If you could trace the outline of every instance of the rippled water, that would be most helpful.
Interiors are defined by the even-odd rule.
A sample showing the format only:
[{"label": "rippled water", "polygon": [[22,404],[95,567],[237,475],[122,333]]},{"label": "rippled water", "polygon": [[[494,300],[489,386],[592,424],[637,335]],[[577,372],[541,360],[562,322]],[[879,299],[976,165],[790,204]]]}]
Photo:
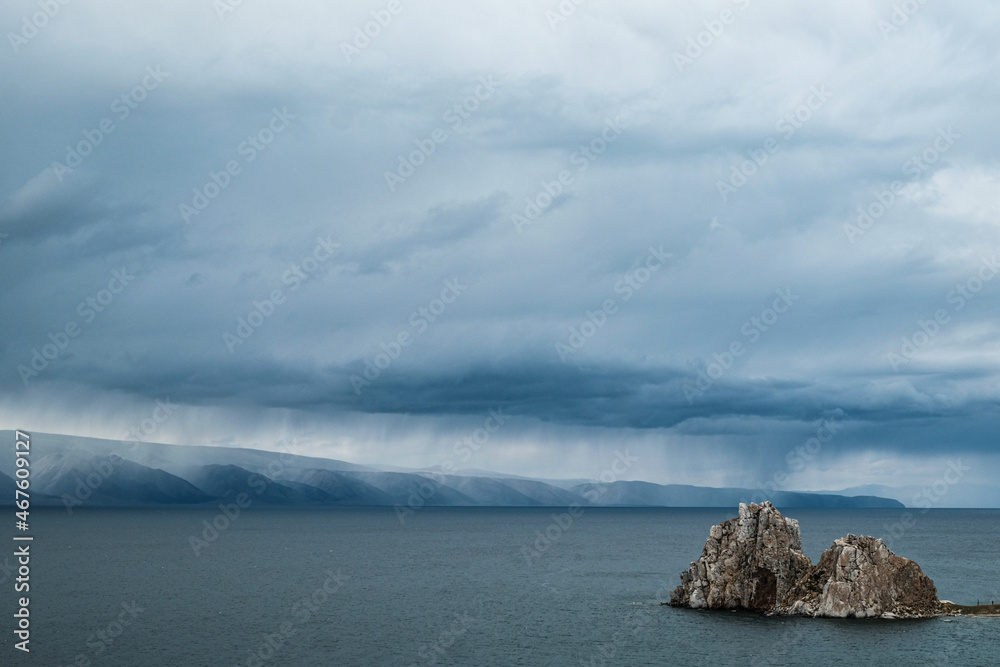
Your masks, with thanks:
[{"label": "rippled water", "polygon": [[[576,517],[554,519],[552,509],[426,508],[400,523],[392,509],[259,511],[242,514],[196,554],[190,543],[219,512],[203,510],[146,510],[34,511],[31,584],[32,654],[24,656],[12,648],[13,575],[6,566],[0,576],[7,629],[2,632],[3,654],[32,665],[400,665],[423,664],[488,665],[828,665],[996,665],[1000,659],[1000,619],[936,619],[921,621],[857,621],[769,618],[739,613],[680,610],[658,605],[677,583],[680,571],[699,555],[710,525],[734,516],[735,510],[591,509]],[[899,510],[837,511],[788,511],[801,522],[805,552],[815,561],[834,539],[847,533],[894,535],[893,550],[917,561],[937,585],[940,596],[963,604],[1000,598],[1000,511],[939,510],[915,515],[916,524],[901,531]],[[541,533],[553,538],[541,553],[530,549]]]}]

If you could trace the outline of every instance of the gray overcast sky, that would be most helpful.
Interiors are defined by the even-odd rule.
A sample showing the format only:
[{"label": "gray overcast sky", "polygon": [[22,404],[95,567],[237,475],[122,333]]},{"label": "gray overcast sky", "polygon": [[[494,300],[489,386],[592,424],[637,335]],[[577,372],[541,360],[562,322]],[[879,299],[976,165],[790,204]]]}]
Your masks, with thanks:
[{"label": "gray overcast sky", "polygon": [[476,432],[494,408],[507,420],[462,466],[552,477],[598,477],[626,447],[640,460],[628,475],[657,482],[757,486],[783,473],[782,488],[817,489],[867,484],[933,484],[961,460],[964,485],[993,484],[1000,469],[996,452],[1000,364],[1000,134],[997,130],[1000,6],[990,2],[936,3],[846,2],[562,2],[284,2],[80,2],[64,5],[16,0],[0,8],[4,162],[0,176],[0,421],[7,427],[119,438],[167,399],[178,408],[144,437],[152,441],[278,447],[367,463],[430,466],[454,459],[453,443]]}]

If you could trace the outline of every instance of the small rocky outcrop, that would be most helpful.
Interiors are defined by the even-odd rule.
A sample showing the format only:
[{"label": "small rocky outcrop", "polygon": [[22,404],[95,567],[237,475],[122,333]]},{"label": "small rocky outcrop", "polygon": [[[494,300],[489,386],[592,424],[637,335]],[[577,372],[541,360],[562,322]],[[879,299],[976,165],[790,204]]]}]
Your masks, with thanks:
[{"label": "small rocky outcrop", "polygon": [[914,562],[893,554],[881,539],[851,535],[836,540],[815,565],[803,554],[798,521],[784,517],[769,501],[761,504],[740,505],[738,517],[712,527],[702,554],[681,577],[681,585],[671,595],[671,606],[717,609],[745,609],[777,614],[831,617],[859,617],[914,618],[940,615],[941,610],[934,584]]},{"label": "small rocky outcrop", "polygon": [[793,615],[832,617],[869,617],[892,616],[907,618],[939,615],[940,607],[937,592],[932,580],[923,573],[916,562],[893,554],[882,540],[867,536],[848,535],[835,541],[832,547],[823,553],[819,562],[791,593],[789,605],[778,607],[776,611]]}]

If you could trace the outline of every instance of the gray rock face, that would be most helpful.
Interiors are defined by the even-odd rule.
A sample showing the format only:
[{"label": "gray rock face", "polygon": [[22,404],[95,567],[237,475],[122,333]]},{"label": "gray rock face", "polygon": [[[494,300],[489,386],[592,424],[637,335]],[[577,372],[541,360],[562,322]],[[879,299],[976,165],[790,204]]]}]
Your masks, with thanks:
[{"label": "gray rock face", "polygon": [[835,541],[832,547],[824,552],[810,575],[802,580],[791,593],[790,604],[780,607],[777,611],[794,615],[833,617],[876,617],[886,615],[904,618],[932,616],[940,614],[940,606],[935,586],[914,561],[898,556],[891,552],[882,540],[867,536],[848,535]]},{"label": "gray rock face", "polygon": [[824,553],[816,567],[802,552],[799,524],[796,520],[783,517],[770,502],[740,506],[738,517],[712,527],[702,554],[681,577],[681,586],[672,592],[670,605],[690,608],[743,609],[790,615],[838,617],[920,617],[939,615],[940,607],[934,585],[915,562],[893,554],[880,539],[850,535],[839,539]]},{"label": "gray rock face", "polygon": [[784,518],[769,502],[759,505],[740,504],[738,518],[713,526],[701,557],[693,563],[688,571],[681,574],[682,585],[671,594],[671,605],[697,608],[740,608],[764,611],[772,610],[778,602],[787,599],[789,594],[811,567],[811,561],[803,555],[798,521]]}]

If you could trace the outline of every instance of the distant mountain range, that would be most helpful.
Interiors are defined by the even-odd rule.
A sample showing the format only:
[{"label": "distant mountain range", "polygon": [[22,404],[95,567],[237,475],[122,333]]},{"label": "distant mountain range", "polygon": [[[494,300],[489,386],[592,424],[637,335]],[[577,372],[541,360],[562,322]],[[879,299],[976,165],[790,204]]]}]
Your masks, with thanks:
[{"label": "distant mountain range", "polygon": [[941,508],[1000,508],[1000,486],[968,482],[963,480],[961,483],[930,486],[913,485],[898,487],[874,484],[852,487],[846,489],[817,492],[841,495],[876,495],[895,499],[900,501],[908,507],[920,509]]},{"label": "distant mountain range", "polygon": [[[70,506],[213,506],[224,503],[272,507],[393,506],[567,507],[571,505],[617,507],[735,507],[738,503],[763,500],[759,493],[750,489],[663,485],[637,481],[594,482],[539,480],[480,471],[470,474],[444,474],[436,470],[408,471],[363,466],[336,460],[238,448],[137,443],[32,432],[31,491],[34,504]],[[766,498],[780,508],[904,508],[900,501],[876,495],[778,492]],[[12,504],[14,495],[14,456],[0,457],[0,504]],[[14,442],[13,431],[0,431],[0,440]]]}]

